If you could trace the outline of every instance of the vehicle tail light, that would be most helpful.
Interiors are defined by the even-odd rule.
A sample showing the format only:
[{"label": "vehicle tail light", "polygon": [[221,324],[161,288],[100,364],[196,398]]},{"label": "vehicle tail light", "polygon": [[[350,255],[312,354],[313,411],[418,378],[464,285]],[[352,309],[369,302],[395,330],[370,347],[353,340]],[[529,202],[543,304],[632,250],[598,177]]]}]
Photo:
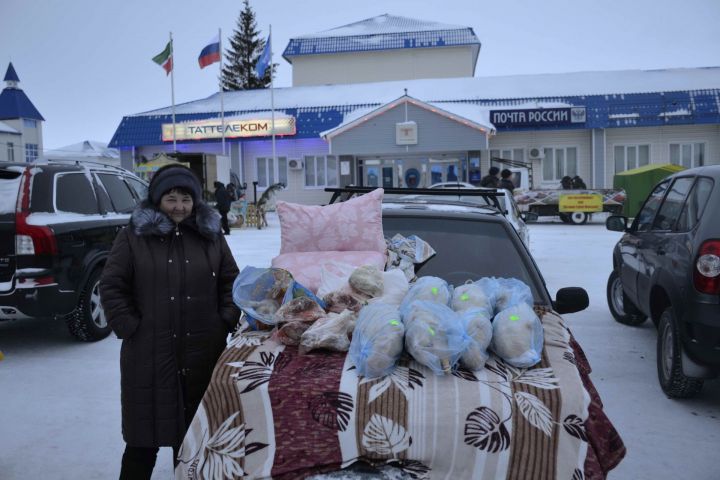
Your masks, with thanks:
[{"label": "vehicle tail light", "polygon": [[695,289],[702,293],[713,294],[720,294],[720,240],[708,240],[701,245],[696,262],[693,278]]},{"label": "vehicle tail light", "polygon": [[45,254],[52,255],[57,254],[57,245],[54,233],[51,228],[44,226],[31,225],[26,222],[30,212],[30,201],[31,181],[32,175],[29,168],[23,174],[23,178],[17,205],[15,220],[15,251],[16,255],[38,255]]}]

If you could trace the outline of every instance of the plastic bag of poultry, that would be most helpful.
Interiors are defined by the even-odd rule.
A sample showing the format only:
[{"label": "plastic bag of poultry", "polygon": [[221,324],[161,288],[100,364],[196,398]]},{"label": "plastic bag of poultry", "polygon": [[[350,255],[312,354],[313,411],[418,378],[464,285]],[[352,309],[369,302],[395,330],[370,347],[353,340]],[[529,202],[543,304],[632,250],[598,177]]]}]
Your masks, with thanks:
[{"label": "plastic bag of poultry", "polygon": [[358,313],[365,303],[365,301],[354,294],[347,291],[341,290],[342,291],[337,291],[327,294],[322,298],[325,305],[325,309],[329,312],[340,313],[345,310],[349,310]]},{"label": "plastic bag of poultry", "polygon": [[431,369],[438,375],[449,373],[458,361],[468,344],[461,318],[446,305],[424,300],[417,300],[407,305],[403,313],[403,322],[405,326],[405,347],[415,360]]},{"label": "plastic bag of poultry", "polygon": [[274,316],[274,323],[278,325],[291,322],[313,322],[322,317],[325,316],[325,312],[321,306],[312,298],[308,296],[303,296],[295,298],[284,304],[278,309]]},{"label": "plastic bag of poultry", "polygon": [[326,349],[336,351],[348,351],[350,344],[349,334],[354,330],[357,314],[349,310],[345,310],[341,313],[330,313],[314,322],[308,329],[304,331],[301,337],[299,348],[300,355],[315,349]]},{"label": "plastic bag of poultry", "polygon": [[513,306],[524,304],[532,308],[534,301],[532,292],[529,286],[520,280],[515,278],[498,278],[499,287],[496,302],[496,313]]},{"label": "plastic bag of poultry", "polygon": [[503,310],[496,315],[493,322],[493,335],[491,345],[492,350],[507,363],[518,368],[528,368],[540,362],[543,345],[543,328],[540,320],[531,307],[524,302],[520,302],[516,305]]},{"label": "plastic bag of poultry", "polygon": [[359,267],[353,271],[348,280],[349,285],[353,291],[370,298],[377,297],[383,294],[383,278],[382,273],[375,265],[365,265]]},{"label": "plastic bag of poultry", "polygon": [[292,275],[288,271],[277,268],[260,268],[247,266],[239,273],[233,284],[233,300],[238,307],[245,312],[249,325],[255,330],[261,325],[274,325],[274,314],[280,306],[287,291],[293,281]]},{"label": "plastic bag of poultry", "polygon": [[403,271],[399,269],[392,269],[382,273],[383,279],[383,294],[379,297],[373,298],[368,300],[368,303],[375,303],[377,302],[399,306],[402,302],[409,289],[409,283]]},{"label": "plastic bag of poultry", "polygon": [[368,378],[374,378],[387,375],[392,371],[403,350],[403,342],[405,330],[398,311],[397,307],[380,303],[364,306],[357,319],[348,354],[356,366],[358,375]]},{"label": "plastic bag of poultry", "polygon": [[272,338],[285,345],[294,346],[299,345],[304,332],[309,329],[312,324],[311,322],[295,321],[280,324],[272,334]]},{"label": "plastic bag of poultry", "polygon": [[440,278],[431,276],[419,277],[415,283],[411,285],[400,306],[401,313],[403,317],[408,306],[417,301],[428,301],[448,306],[452,295],[451,288],[446,281]]},{"label": "plastic bag of poultry", "polygon": [[461,312],[473,308],[477,308],[481,309],[485,312],[485,316],[489,319],[493,317],[495,304],[495,289],[491,289],[483,288],[480,284],[470,282],[453,289],[450,307],[457,312]]},{"label": "plastic bag of poultry", "polygon": [[462,324],[468,339],[468,344],[460,359],[460,363],[469,370],[476,371],[482,369],[489,357],[488,348],[491,344],[493,332],[493,326],[487,314],[487,310],[483,308],[469,308],[459,313],[462,319]]},{"label": "plastic bag of poultry", "polygon": [[309,289],[300,284],[296,280],[292,280],[291,284],[287,289],[285,294],[283,298],[282,305],[284,305],[289,302],[295,299],[302,297],[307,297],[311,299],[318,304],[321,308],[325,309],[326,307],[325,303],[322,299],[317,296]]}]

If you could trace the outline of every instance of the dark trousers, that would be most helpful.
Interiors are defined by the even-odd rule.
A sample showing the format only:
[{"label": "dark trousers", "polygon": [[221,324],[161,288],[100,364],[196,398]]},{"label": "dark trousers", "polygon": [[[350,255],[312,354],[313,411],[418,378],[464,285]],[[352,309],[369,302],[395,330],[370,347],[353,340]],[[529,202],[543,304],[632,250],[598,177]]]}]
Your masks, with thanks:
[{"label": "dark trousers", "polygon": [[220,210],[222,228],[225,234],[229,235],[231,233],[230,230],[228,219],[228,211],[224,211]]},{"label": "dark trousers", "polygon": [[[127,445],[122,458],[122,463],[120,475],[120,480],[150,480],[156,461],[157,454],[159,449],[158,447],[134,447]],[[174,466],[177,466],[178,447],[173,447],[173,458]]]}]

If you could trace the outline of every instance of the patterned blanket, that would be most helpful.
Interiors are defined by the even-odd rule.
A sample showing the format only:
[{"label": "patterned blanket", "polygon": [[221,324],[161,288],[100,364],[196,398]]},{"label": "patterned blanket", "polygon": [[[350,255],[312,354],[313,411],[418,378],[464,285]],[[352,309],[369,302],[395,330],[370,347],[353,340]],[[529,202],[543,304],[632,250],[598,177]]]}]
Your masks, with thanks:
[{"label": "patterned blanket", "polygon": [[485,369],[474,372],[459,368],[452,375],[438,376],[409,357],[403,357],[392,374],[378,379],[359,378],[347,354],[322,351],[300,356],[296,348],[281,345],[262,332],[244,332],[235,335],[218,362],[206,393],[181,447],[176,479],[268,478],[293,479],[344,468],[359,460],[375,465],[392,465],[403,470],[408,477],[422,479],[456,478],[555,479],[582,480],[603,478],[623,458],[626,448],[602,410],[602,405],[590,380],[587,360],[558,315],[539,309],[545,332],[545,344],[541,363],[532,369],[517,369],[492,356]]}]

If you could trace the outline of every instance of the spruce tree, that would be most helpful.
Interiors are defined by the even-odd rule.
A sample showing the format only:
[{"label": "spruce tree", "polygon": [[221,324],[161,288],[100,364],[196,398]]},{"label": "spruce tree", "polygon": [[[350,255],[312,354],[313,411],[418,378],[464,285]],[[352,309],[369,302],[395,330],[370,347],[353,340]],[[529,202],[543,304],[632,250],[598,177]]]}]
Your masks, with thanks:
[{"label": "spruce tree", "polygon": [[264,77],[259,79],[255,74],[255,66],[265,46],[266,40],[259,36],[254,12],[249,4],[249,0],[244,0],[244,8],[240,13],[233,35],[229,40],[230,47],[225,51],[225,62],[222,72],[222,83],[224,91],[256,89],[267,88],[271,81],[271,74],[278,64],[273,64],[266,69]]}]

